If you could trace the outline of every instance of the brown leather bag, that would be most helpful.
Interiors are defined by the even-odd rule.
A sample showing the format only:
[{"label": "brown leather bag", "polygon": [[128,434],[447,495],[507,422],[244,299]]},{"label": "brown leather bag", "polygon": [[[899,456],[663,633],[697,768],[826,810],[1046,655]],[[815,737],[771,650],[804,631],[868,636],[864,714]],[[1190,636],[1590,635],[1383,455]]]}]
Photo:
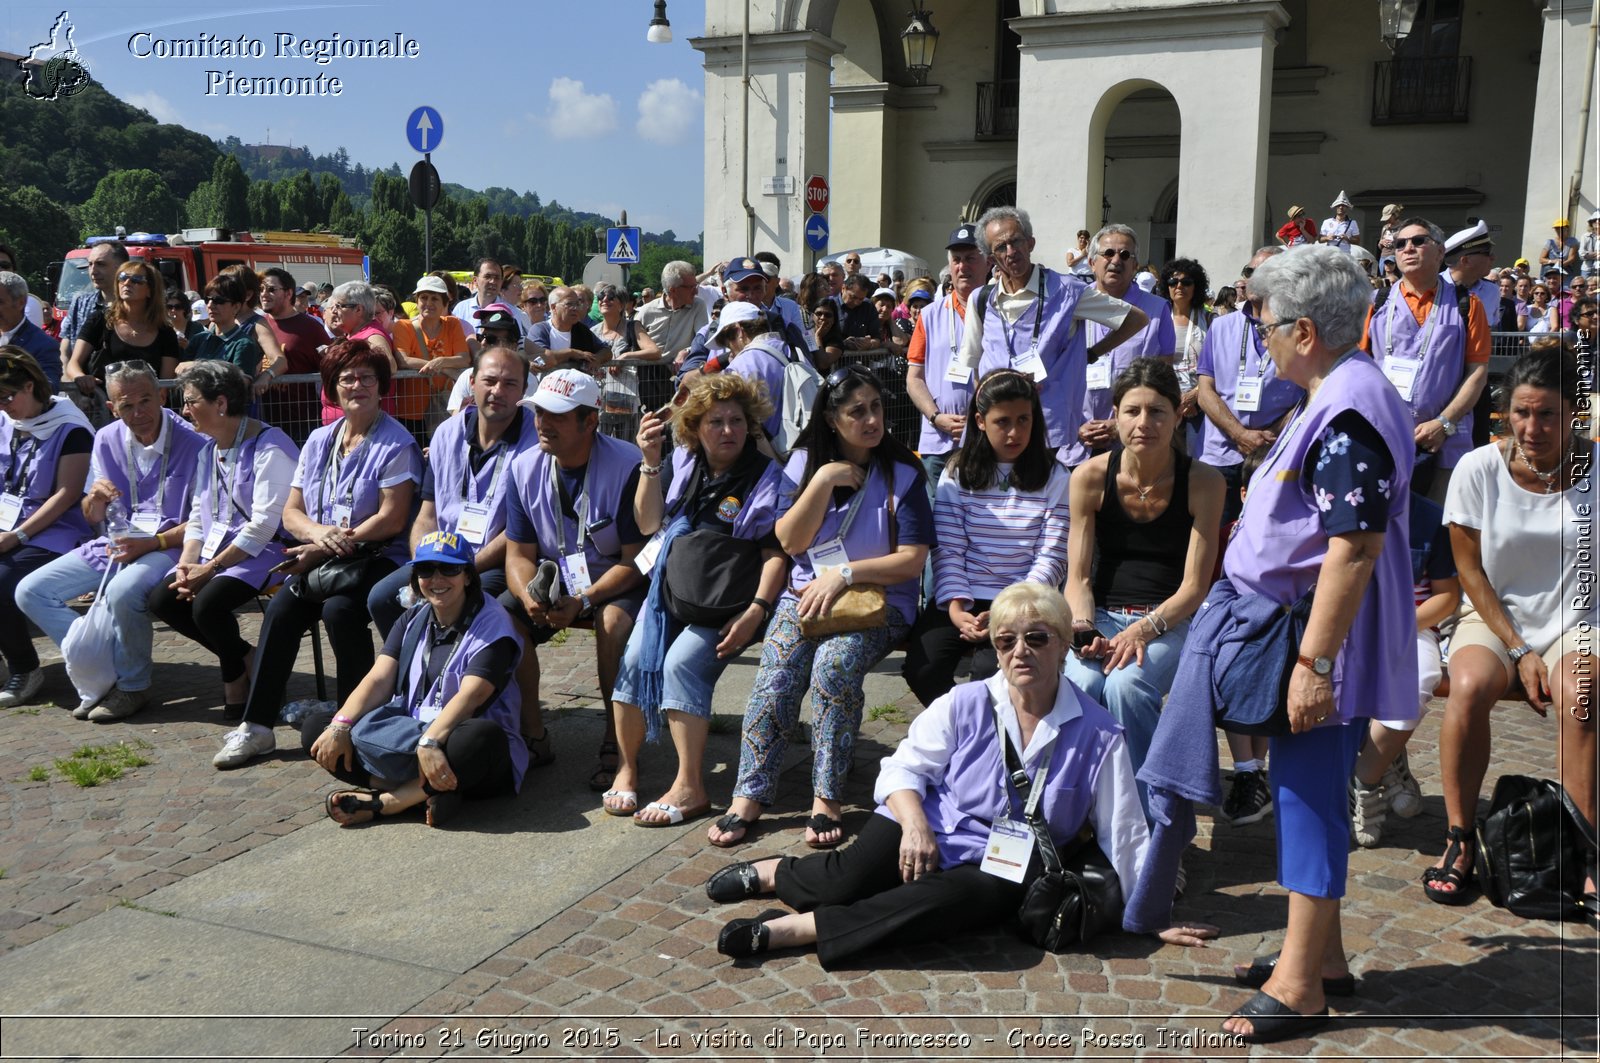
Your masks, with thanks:
[{"label": "brown leather bag", "polygon": [[[881,584],[861,583],[847,587],[824,616],[800,619],[802,635],[807,638],[822,638],[835,634],[884,627],[888,622],[888,610],[886,588]],[[890,555],[897,551],[897,530],[892,473],[889,479],[888,504],[890,540]],[[853,510],[840,533],[841,540],[854,514]]]}]

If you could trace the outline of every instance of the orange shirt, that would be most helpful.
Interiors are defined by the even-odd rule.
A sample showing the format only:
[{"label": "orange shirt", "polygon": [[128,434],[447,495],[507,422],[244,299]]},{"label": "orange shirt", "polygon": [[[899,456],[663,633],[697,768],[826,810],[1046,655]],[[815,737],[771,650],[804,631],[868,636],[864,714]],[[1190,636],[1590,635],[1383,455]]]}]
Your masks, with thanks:
[{"label": "orange shirt", "polygon": [[[1469,306],[1464,360],[1467,365],[1487,364],[1492,348],[1492,339],[1486,314],[1480,300],[1475,296],[1469,296]],[[1440,286],[1436,285],[1427,292],[1415,292],[1403,280],[1397,286],[1418,326],[1424,325]],[[1373,309],[1369,306],[1359,347],[1370,354],[1370,331]],[[1392,289],[1390,299],[1394,297]]]},{"label": "orange shirt", "polygon": [[[396,352],[414,359],[444,358],[469,353],[466,338],[457,319],[446,314],[440,318],[441,324],[434,339],[429,342],[415,322],[399,318],[394,321],[393,341]],[[397,381],[394,390],[396,416],[410,420],[420,420],[426,416],[432,392],[444,390],[451,386],[452,380],[445,375],[428,379],[409,379]]]},{"label": "orange shirt", "polygon": [[[925,364],[926,348],[926,337],[920,314],[909,343],[907,357],[908,363],[921,365]],[[958,296],[953,289],[948,298],[953,304],[959,318],[964,322],[966,307],[966,302]]]}]

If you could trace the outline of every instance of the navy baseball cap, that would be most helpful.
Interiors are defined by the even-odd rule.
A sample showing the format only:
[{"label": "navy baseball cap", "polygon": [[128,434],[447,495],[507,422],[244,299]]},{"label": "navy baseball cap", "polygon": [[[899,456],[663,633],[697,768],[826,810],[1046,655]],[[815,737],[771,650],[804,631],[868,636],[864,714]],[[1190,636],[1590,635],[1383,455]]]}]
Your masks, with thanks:
[{"label": "navy baseball cap", "polygon": [[750,277],[759,277],[766,280],[767,275],[764,270],[762,263],[751,258],[740,258],[730,262],[724,275],[724,281],[732,283],[736,283]]},{"label": "navy baseball cap", "polygon": [[951,232],[945,250],[952,250],[963,247],[979,247],[979,242],[976,225],[972,223],[963,223]]}]

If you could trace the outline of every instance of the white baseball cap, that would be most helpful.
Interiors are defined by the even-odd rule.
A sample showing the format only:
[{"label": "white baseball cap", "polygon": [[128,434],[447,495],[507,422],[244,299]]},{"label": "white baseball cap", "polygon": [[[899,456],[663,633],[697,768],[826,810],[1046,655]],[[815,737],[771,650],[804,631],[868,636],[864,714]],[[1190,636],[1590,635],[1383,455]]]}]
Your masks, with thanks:
[{"label": "white baseball cap", "polygon": [[573,369],[559,369],[545,374],[531,400],[538,409],[559,414],[568,412],[579,407],[589,407],[598,409],[601,403],[601,393],[597,381],[586,373]]}]

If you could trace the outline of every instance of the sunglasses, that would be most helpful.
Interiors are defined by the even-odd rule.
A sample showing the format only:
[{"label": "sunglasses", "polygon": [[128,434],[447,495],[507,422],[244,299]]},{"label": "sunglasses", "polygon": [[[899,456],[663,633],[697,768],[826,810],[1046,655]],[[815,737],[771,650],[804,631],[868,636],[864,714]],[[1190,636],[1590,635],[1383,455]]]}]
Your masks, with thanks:
[{"label": "sunglasses", "polygon": [[1168,286],[1195,286],[1195,279],[1185,277],[1175,277],[1168,280]]},{"label": "sunglasses", "polygon": [[141,274],[119,273],[116,278],[119,283],[127,283],[139,285],[146,285],[149,283],[147,278]]},{"label": "sunglasses", "polygon": [[420,579],[429,579],[437,575],[452,578],[462,575],[465,571],[466,565],[457,563],[429,562],[417,562],[411,566],[414,573]]},{"label": "sunglasses", "polygon": [[1001,655],[1012,653],[1020,642],[1024,643],[1031,649],[1038,650],[1047,646],[1055,636],[1054,632],[1042,630],[1030,630],[1019,636],[1011,634],[999,634],[994,636],[992,640],[994,646]]},{"label": "sunglasses", "polygon": [[1393,244],[1396,250],[1412,247],[1420,249],[1432,242],[1432,237],[1424,234],[1410,237],[1395,237]]},{"label": "sunglasses", "polygon": [[529,298],[523,300],[521,305],[548,305],[548,298]]},{"label": "sunglasses", "polygon": [[869,371],[859,365],[851,364],[835,368],[825,380],[825,386],[830,390],[836,389],[849,381],[865,382],[877,387],[877,380]]},{"label": "sunglasses", "polygon": [[1099,257],[1108,261],[1117,260],[1128,261],[1134,259],[1134,252],[1124,249],[1105,248],[1099,252]]},{"label": "sunglasses", "polygon": [[237,301],[220,296],[209,296],[203,301],[208,305],[219,305],[232,303]]}]

